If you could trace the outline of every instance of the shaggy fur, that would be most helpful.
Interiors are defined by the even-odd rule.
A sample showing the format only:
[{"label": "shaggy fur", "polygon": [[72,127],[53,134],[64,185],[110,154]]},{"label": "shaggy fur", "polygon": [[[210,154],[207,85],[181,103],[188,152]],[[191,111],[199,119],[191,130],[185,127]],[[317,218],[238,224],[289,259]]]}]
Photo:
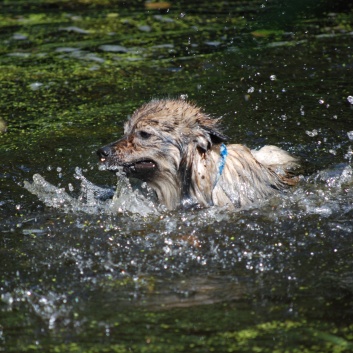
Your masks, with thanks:
[{"label": "shaggy fur", "polygon": [[127,175],[147,182],[155,191],[160,202],[170,209],[174,209],[181,205],[187,206],[196,204],[203,207],[214,205],[239,208],[263,200],[290,185],[294,185],[297,179],[290,176],[287,171],[298,166],[297,160],[286,152],[275,146],[265,146],[259,151],[252,151],[240,144],[224,146],[226,138],[219,129],[219,119],[213,119],[194,105],[182,100],[154,100],[137,109],[125,125],[123,138],[96,151],[104,168],[115,171],[122,167]]}]

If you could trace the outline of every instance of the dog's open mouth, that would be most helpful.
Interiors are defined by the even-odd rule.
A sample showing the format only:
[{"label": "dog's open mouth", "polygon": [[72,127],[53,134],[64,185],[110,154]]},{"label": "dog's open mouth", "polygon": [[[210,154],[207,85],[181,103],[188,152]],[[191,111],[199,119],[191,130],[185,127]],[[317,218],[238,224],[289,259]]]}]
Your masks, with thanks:
[{"label": "dog's open mouth", "polygon": [[144,160],[131,163],[122,163],[118,166],[113,166],[109,165],[109,161],[108,164],[106,158],[100,158],[100,164],[105,166],[106,169],[110,170],[114,170],[121,167],[125,170],[131,172],[147,171],[151,171],[157,168],[157,166],[155,162],[151,160]]},{"label": "dog's open mouth", "polygon": [[102,158],[100,161],[105,170],[109,170],[115,172],[118,170],[121,170],[128,175],[138,175],[139,178],[140,176],[144,175],[149,174],[153,172],[157,169],[157,165],[154,161],[150,160],[144,160],[131,163],[122,163],[118,165],[110,165]]},{"label": "dog's open mouth", "polygon": [[132,172],[136,172],[151,171],[155,169],[157,167],[155,162],[151,160],[142,160],[144,161],[140,161],[133,163],[124,165],[124,169],[126,168],[130,170]]},{"label": "dog's open mouth", "polygon": [[143,160],[137,162],[126,164],[123,165],[123,169],[127,176],[131,175],[143,180],[145,180],[149,179],[157,168],[157,164],[154,161],[150,160]]}]

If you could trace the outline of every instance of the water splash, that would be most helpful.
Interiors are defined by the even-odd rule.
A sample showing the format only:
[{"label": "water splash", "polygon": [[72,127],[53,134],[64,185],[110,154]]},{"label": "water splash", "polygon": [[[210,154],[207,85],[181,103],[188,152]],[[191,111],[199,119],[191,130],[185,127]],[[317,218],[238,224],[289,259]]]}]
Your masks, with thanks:
[{"label": "water splash", "polygon": [[281,210],[280,214],[291,214],[291,217],[296,217],[302,219],[313,214],[325,217],[336,215],[337,216],[348,211],[352,208],[350,200],[352,196],[351,189],[353,182],[353,170],[351,165],[342,163],[330,169],[320,171],[303,179],[300,186],[293,192],[288,194],[281,199],[279,206]]},{"label": "water splash", "polygon": [[[116,190],[99,187],[88,180],[82,173],[81,168],[76,168],[74,177],[80,181],[80,189],[78,197],[73,196],[67,192],[65,188],[55,186],[47,181],[39,174],[33,175],[33,183],[25,181],[24,186],[27,190],[36,196],[49,207],[58,208],[66,212],[81,212],[89,214],[98,214],[135,213],[144,216],[152,214],[160,214],[154,200],[152,192],[148,189],[146,185],[142,185],[142,189],[133,189],[129,181],[125,175],[119,171],[117,173],[117,183]],[[70,183],[68,187],[70,192],[75,191]]]},{"label": "water splash", "polygon": [[[67,190],[62,187],[55,186],[47,181],[39,174],[34,174],[32,183],[25,181],[24,186],[27,190],[38,197],[46,206],[62,210],[67,213],[77,213],[114,215],[123,213],[139,215],[143,217],[150,215],[164,215],[162,219],[166,216],[164,207],[159,205],[154,193],[145,183],[139,188],[132,187],[128,178],[121,171],[117,169],[117,184],[115,190],[111,188],[103,188],[92,183],[83,175],[81,168],[76,168],[74,176],[80,183],[80,191],[75,193],[73,186],[69,184]],[[296,189],[290,191],[284,195],[279,195],[272,200],[281,204],[280,208],[285,209],[289,212],[294,208],[298,207],[302,216],[315,213],[328,216],[338,211],[340,202],[343,196],[341,191],[353,183],[353,170],[351,164],[344,163],[334,167],[306,177],[302,177],[302,181]],[[229,216],[229,212],[222,208],[211,207],[197,212],[197,221],[193,219],[192,213],[188,212],[184,215],[188,222],[195,226],[202,226],[204,218],[211,222],[223,220]],[[266,204],[261,204],[261,209],[266,213]],[[253,205],[250,209],[259,207],[260,205]]]}]

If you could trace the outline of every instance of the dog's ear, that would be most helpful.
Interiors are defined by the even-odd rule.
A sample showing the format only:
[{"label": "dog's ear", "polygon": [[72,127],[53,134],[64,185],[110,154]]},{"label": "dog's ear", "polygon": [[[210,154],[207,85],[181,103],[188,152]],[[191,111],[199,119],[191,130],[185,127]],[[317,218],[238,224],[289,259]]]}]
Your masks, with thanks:
[{"label": "dog's ear", "polygon": [[197,136],[196,140],[195,141],[198,148],[200,151],[205,152],[211,148],[213,144],[219,144],[227,140],[228,138],[217,130],[207,127],[202,127],[202,129],[204,133],[201,135]]},{"label": "dog's ear", "polygon": [[207,132],[209,136],[212,143],[213,144],[217,144],[228,141],[228,137],[216,129],[213,128],[208,126],[203,126],[202,128]]}]

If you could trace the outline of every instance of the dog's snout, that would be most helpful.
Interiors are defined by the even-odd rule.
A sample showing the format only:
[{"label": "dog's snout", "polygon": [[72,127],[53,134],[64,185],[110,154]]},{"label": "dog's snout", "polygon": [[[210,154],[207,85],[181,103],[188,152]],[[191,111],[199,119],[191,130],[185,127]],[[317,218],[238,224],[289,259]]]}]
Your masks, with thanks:
[{"label": "dog's snout", "polygon": [[99,158],[103,161],[111,154],[111,148],[108,146],[104,146],[106,147],[103,147],[97,150],[97,154]]}]

